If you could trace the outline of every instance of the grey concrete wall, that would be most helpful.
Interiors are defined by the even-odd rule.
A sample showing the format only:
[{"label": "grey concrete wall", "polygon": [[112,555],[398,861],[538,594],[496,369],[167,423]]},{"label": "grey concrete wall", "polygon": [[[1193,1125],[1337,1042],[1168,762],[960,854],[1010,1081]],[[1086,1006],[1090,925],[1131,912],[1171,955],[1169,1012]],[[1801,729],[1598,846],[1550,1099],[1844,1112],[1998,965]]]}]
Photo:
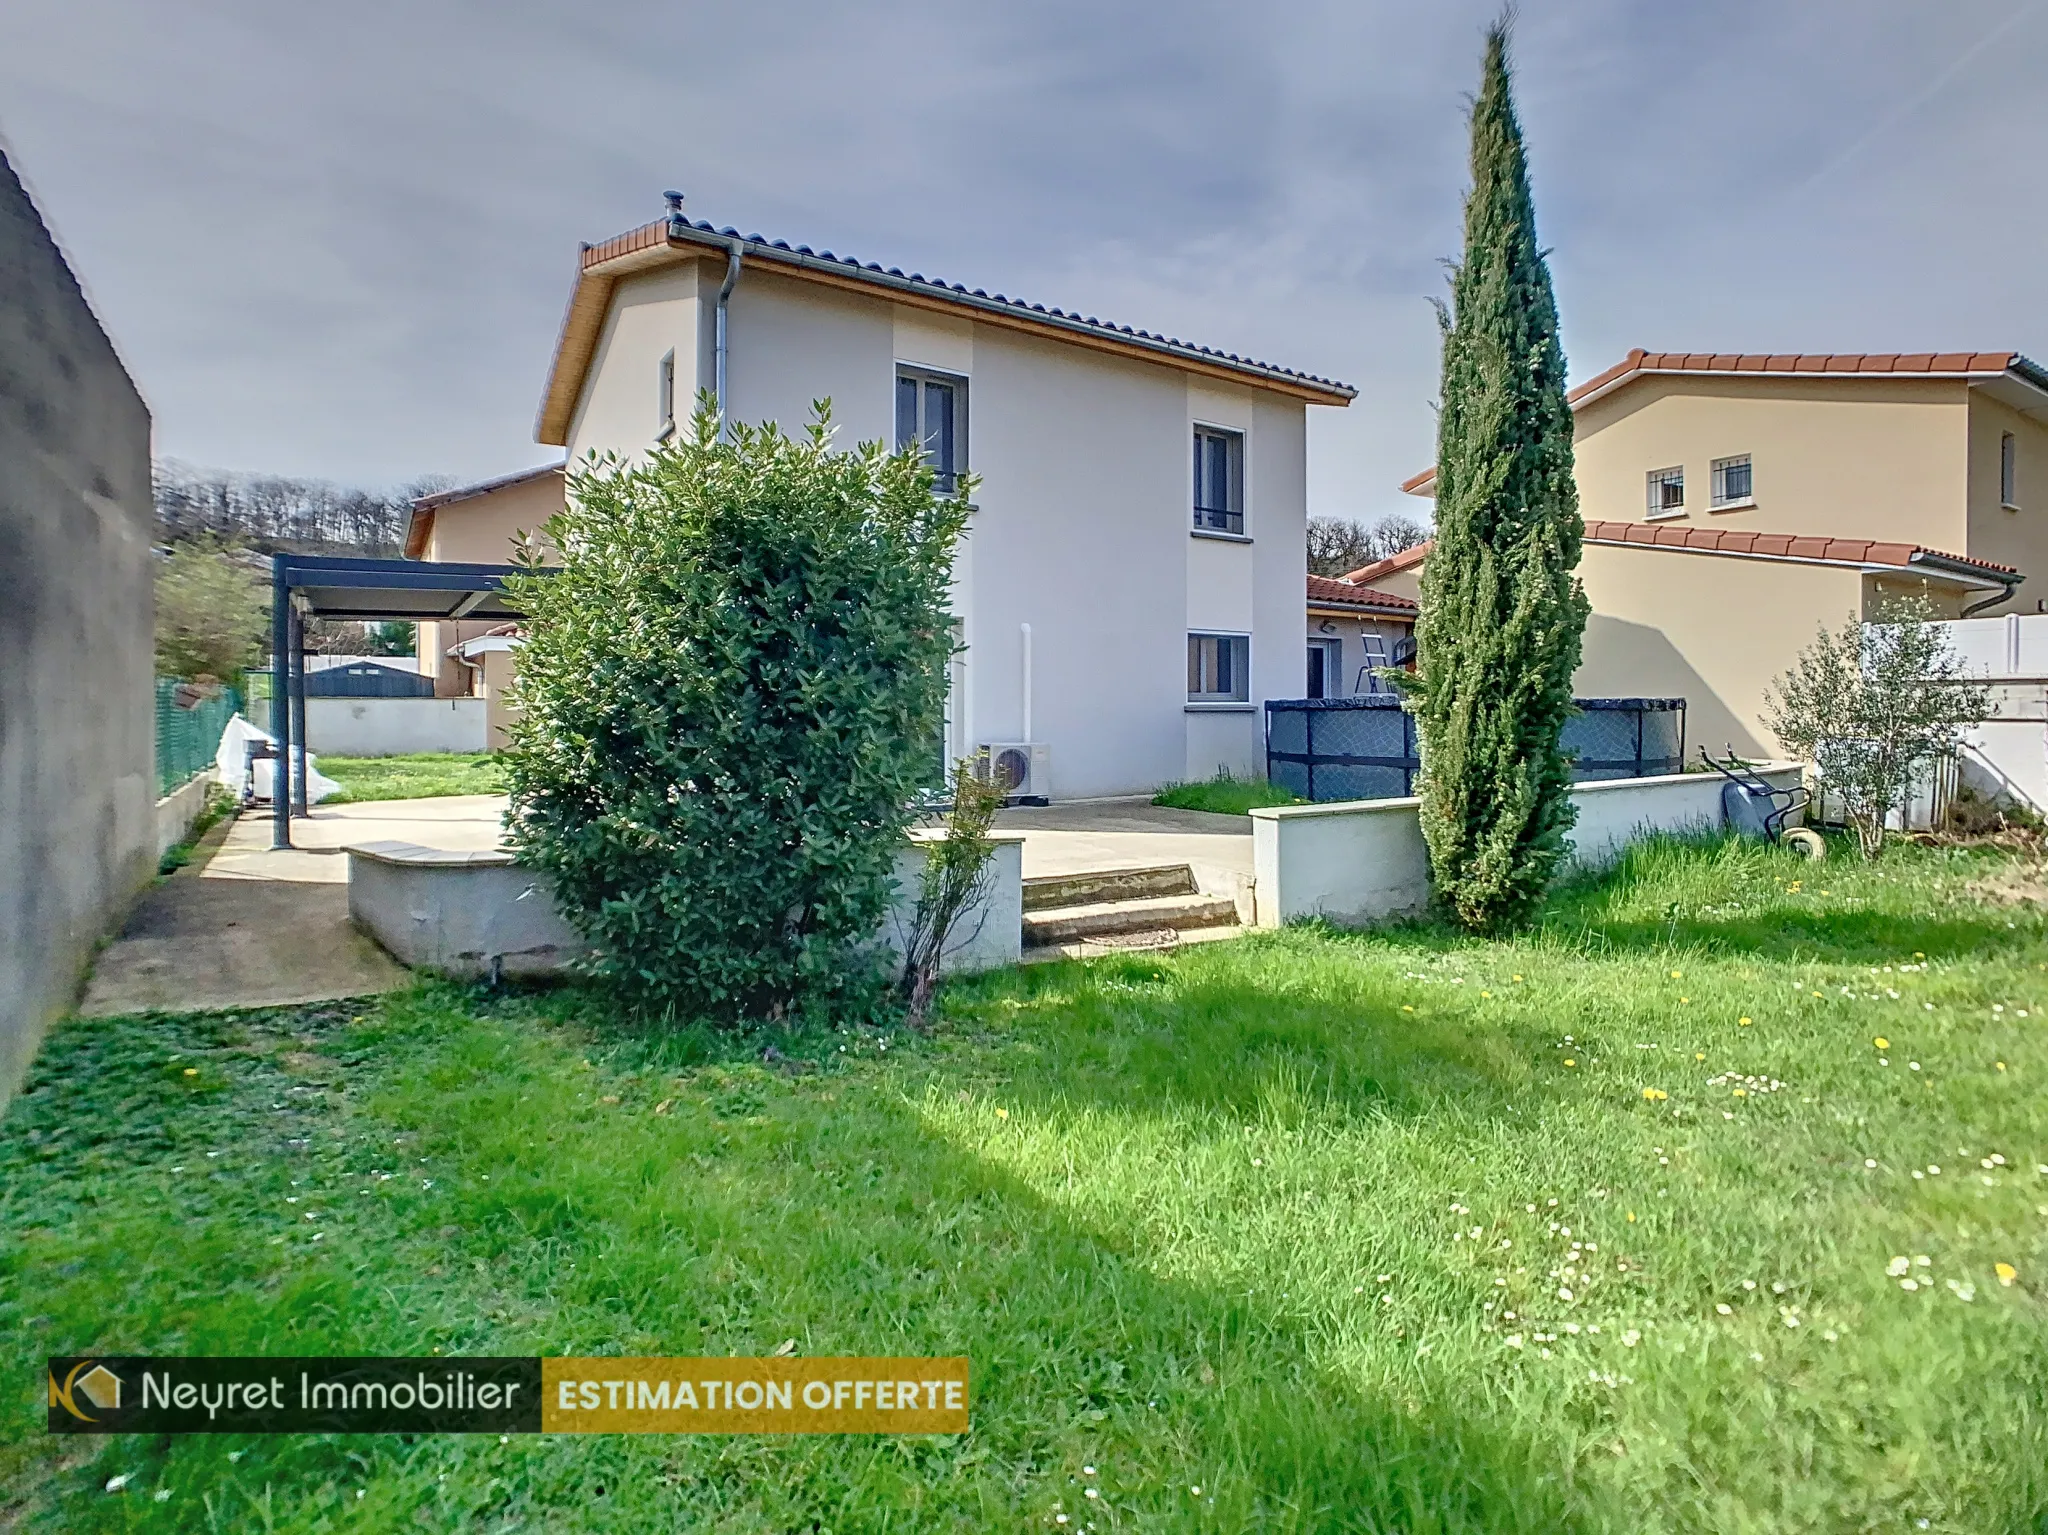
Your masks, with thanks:
[{"label": "grey concrete wall", "polygon": [[149,412],[11,165],[0,155],[0,1109],[15,1090],[47,1025],[70,1005],[94,944],[153,873],[155,858],[152,505]]}]

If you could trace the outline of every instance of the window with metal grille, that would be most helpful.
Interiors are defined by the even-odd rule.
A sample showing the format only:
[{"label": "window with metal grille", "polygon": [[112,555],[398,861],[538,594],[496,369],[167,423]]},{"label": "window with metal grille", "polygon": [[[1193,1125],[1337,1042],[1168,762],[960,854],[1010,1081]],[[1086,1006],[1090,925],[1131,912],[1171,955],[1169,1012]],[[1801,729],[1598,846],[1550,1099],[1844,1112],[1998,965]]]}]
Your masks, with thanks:
[{"label": "window with metal grille", "polygon": [[1193,527],[1199,531],[1243,534],[1245,525],[1243,474],[1244,439],[1242,433],[1198,426],[1193,431]]},{"label": "window with metal grille", "polygon": [[937,490],[943,494],[953,494],[960,474],[966,472],[966,405],[967,379],[899,366],[897,377],[896,410],[896,444],[899,450],[913,442],[921,444],[925,458],[935,472]]},{"label": "window with metal grille", "polygon": [[1249,700],[1249,640],[1248,636],[1192,633],[1188,637],[1188,702],[1193,703],[1243,703]]},{"label": "window with metal grille", "polygon": [[1682,514],[1684,509],[1684,472],[1682,467],[1674,467],[1650,472],[1647,478],[1647,515],[1651,518]]},{"label": "window with metal grille", "polygon": [[664,441],[676,432],[675,409],[675,353],[672,348],[661,358],[658,368],[658,422],[657,441]]},{"label": "window with metal grille", "polygon": [[2006,508],[2017,508],[2016,487],[2016,439],[2013,433],[2004,433],[2001,438],[2000,453],[2000,469],[2001,503]]},{"label": "window with metal grille", "polygon": [[1749,504],[1753,502],[1753,484],[1752,461],[1748,454],[1712,461],[1712,505],[1717,508]]}]

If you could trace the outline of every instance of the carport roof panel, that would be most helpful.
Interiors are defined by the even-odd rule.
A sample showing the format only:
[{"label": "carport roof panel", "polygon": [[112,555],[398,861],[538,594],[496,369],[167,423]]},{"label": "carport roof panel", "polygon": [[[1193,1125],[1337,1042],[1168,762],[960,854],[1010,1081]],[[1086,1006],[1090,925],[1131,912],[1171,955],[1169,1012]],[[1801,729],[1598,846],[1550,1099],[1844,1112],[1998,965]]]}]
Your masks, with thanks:
[{"label": "carport roof panel", "polygon": [[505,580],[521,571],[512,565],[293,555],[278,555],[274,561],[274,579],[281,579],[305,614],[327,618],[372,621],[470,619],[499,622],[521,617],[502,591]]}]

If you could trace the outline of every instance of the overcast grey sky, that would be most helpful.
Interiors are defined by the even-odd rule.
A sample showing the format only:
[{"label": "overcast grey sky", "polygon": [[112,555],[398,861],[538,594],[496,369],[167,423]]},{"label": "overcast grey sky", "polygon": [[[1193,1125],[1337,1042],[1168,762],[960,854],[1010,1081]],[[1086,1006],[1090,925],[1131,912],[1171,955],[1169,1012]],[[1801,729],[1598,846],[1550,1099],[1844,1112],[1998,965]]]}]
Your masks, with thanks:
[{"label": "overcast grey sky", "polygon": [[[1465,110],[1493,0],[971,4],[759,5],[537,0],[8,0],[0,9],[0,132],[155,410],[158,452],[209,464],[386,484],[432,470],[476,478],[544,460],[531,427],[580,240],[599,240],[658,215],[664,187],[685,188],[694,216],[1137,325],[1350,381],[1362,391],[1349,412],[1311,411],[1311,510],[1368,517],[1419,508],[1394,486],[1432,457],[1440,261],[1458,248]],[[2042,259],[2048,250],[2048,0],[1523,0],[1517,34],[1518,90],[1575,379],[1600,371],[1629,349],[1813,351],[2017,348],[2048,359]]]}]

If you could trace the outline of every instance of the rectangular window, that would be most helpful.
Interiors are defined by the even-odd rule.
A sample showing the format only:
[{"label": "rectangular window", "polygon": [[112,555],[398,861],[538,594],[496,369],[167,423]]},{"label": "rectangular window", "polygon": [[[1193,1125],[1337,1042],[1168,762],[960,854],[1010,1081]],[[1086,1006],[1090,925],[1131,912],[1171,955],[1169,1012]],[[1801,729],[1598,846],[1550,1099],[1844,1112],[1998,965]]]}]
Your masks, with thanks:
[{"label": "rectangular window", "polygon": [[1684,510],[1684,473],[1681,466],[1649,472],[1647,479],[1647,515],[1651,518],[1682,515]]},{"label": "rectangular window", "polygon": [[1188,702],[1193,703],[1241,703],[1249,701],[1249,637],[1191,633],[1188,638]]},{"label": "rectangular window", "polygon": [[2001,503],[2003,507],[2016,509],[2018,505],[2016,494],[2016,439],[2013,433],[2004,433],[2001,438],[2000,451],[2000,469]]},{"label": "rectangular window", "polygon": [[664,441],[675,433],[675,353],[672,348],[660,360],[658,371],[658,424],[657,441]]},{"label": "rectangular window", "polygon": [[1199,426],[1193,432],[1193,525],[1197,530],[1242,535],[1244,531],[1244,496],[1243,475],[1244,439],[1241,433]]},{"label": "rectangular window", "polygon": [[1712,461],[1712,507],[1719,508],[1750,504],[1753,500],[1752,460],[1748,454]]},{"label": "rectangular window", "polygon": [[899,368],[896,387],[896,445],[899,450],[914,442],[921,443],[926,461],[932,467],[940,494],[953,494],[960,475],[966,472],[965,379],[919,370]]}]

